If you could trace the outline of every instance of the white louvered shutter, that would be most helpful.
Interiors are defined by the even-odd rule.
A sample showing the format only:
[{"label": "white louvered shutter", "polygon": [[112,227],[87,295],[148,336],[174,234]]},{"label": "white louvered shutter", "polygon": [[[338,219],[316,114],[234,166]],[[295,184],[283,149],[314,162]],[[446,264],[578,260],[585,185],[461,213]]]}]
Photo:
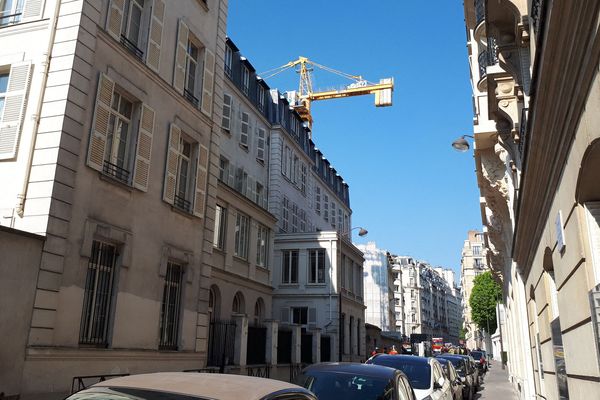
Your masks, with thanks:
[{"label": "white louvered shutter", "polygon": [[228,167],[228,180],[227,182],[229,187],[234,188],[235,186],[235,167],[234,165],[230,163]]},{"label": "white louvered shutter", "polygon": [[198,162],[196,174],[194,209],[194,215],[200,217],[204,217],[205,200],[206,196],[207,174],[208,169],[209,153],[207,148],[200,144],[199,147],[198,158]]},{"label": "white louvered shutter", "polygon": [[110,0],[110,4],[108,10],[106,28],[109,34],[115,39],[119,42],[121,37],[125,0]]},{"label": "white louvered shutter", "polygon": [[309,329],[314,329],[316,328],[317,316],[317,312],[316,308],[310,307],[308,310],[308,319]]},{"label": "white louvered shutter", "polygon": [[176,49],[174,73],[173,82],[173,86],[179,93],[183,94],[184,92],[185,81],[186,63],[187,43],[188,44],[189,29],[183,20],[179,20],[179,24],[178,31]]},{"label": "white louvered shutter", "polygon": [[214,77],[215,61],[215,57],[214,53],[207,48],[205,48],[204,68],[202,89],[201,110],[203,113],[210,117],[212,112],[213,98]]},{"label": "white louvered shutter", "polygon": [[111,103],[115,86],[114,81],[101,72],[99,79],[97,93],[94,116],[90,137],[87,159],[87,165],[98,171],[102,171],[106,149],[109,126]]},{"label": "white louvered shutter", "polygon": [[134,187],[143,191],[147,191],[149,179],[151,155],[153,136],[155,114],[154,110],[145,104],[142,104],[137,143],[134,177],[133,182]]},{"label": "white louvered shutter", "polygon": [[44,7],[44,0],[26,0],[23,9],[22,22],[27,22],[36,20],[41,19],[42,15],[42,11]]},{"label": "white louvered shutter", "polygon": [[291,308],[285,307],[281,309],[281,313],[280,318],[281,318],[280,322],[284,324],[289,324],[290,320],[290,309]]},{"label": "white louvered shutter", "polygon": [[15,158],[17,153],[20,134],[22,130],[22,126],[25,112],[31,75],[31,62],[24,62],[11,65],[5,98],[4,107],[0,120],[0,160]]},{"label": "white louvered shutter", "polygon": [[165,4],[163,0],[154,0],[152,8],[152,16],[151,16],[147,51],[146,62],[151,69],[158,73],[160,65],[160,54],[161,50]]},{"label": "white louvered shutter", "polygon": [[179,156],[179,145],[181,137],[181,130],[177,125],[172,123],[170,127],[168,146],[167,159],[165,169],[165,177],[163,191],[163,199],[168,203],[173,205],[174,202],[177,178],[177,168]]},{"label": "white louvered shutter", "polygon": [[242,112],[241,130],[240,143],[248,148],[249,121],[249,114],[244,112]]},{"label": "white louvered shutter", "polygon": [[223,101],[223,102],[222,125],[221,125],[224,130],[229,131],[231,130],[231,123],[232,101],[232,97],[228,94],[224,94]]}]

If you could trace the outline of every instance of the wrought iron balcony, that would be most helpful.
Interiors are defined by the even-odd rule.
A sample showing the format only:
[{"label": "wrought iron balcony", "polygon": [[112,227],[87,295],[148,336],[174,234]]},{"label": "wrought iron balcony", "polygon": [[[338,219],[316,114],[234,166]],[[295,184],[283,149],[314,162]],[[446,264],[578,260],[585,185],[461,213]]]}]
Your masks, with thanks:
[{"label": "wrought iron balcony", "polygon": [[21,21],[22,13],[20,9],[19,8],[16,12],[11,14],[10,10],[8,11],[0,11],[0,27],[19,23]]},{"label": "wrought iron balcony", "polygon": [[531,15],[530,15],[532,22],[534,32],[537,38],[540,35],[538,34],[543,23],[543,19],[545,7],[545,0],[533,0],[531,8]]},{"label": "wrought iron balcony", "polygon": [[128,39],[125,35],[121,35],[120,42],[124,47],[139,59],[142,60],[144,52],[140,49],[137,46],[137,44]]},{"label": "wrought iron balcony", "polygon": [[126,184],[130,183],[129,182],[130,171],[127,170],[105,160],[103,167],[103,172],[107,175]]},{"label": "wrought iron balcony", "polygon": [[191,211],[191,202],[187,200],[186,199],[176,195],[174,199],[174,206],[179,209],[185,212],[190,213]]},{"label": "wrought iron balcony", "polygon": [[474,0],[475,11],[476,21],[476,25],[478,25],[485,20],[485,0]]},{"label": "wrought iron balcony", "polygon": [[494,65],[498,63],[497,49],[496,40],[493,38],[488,38],[488,48],[481,52],[478,57],[479,70],[480,76],[480,80],[484,79],[487,74],[487,67]]},{"label": "wrought iron balcony", "polygon": [[184,89],[184,97],[197,108],[199,105],[199,99],[194,96],[193,93],[186,89]]}]

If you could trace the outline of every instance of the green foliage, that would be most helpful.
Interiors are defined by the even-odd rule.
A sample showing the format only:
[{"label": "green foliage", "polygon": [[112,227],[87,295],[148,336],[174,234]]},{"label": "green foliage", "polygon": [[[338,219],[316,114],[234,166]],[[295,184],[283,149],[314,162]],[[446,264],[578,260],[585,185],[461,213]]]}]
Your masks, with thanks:
[{"label": "green foliage", "polygon": [[469,301],[471,309],[472,319],[480,329],[484,329],[492,335],[497,328],[496,313],[496,304],[501,298],[502,290],[499,284],[493,278],[489,271],[475,277],[474,284]]},{"label": "green foliage", "polygon": [[459,339],[465,340],[466,338],[466,329],[463,327],[462,326],[459,330]]}]

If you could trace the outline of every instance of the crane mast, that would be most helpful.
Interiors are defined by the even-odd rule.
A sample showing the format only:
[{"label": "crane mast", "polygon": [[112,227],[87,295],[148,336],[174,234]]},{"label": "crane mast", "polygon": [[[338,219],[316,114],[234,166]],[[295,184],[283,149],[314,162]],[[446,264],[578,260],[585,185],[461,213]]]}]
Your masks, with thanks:
[{"label": "crane mast", "polygon": [[[392,106],[392,95],[394,83],[392,78],[381,79],[379,83],[372,83],[365,80],[359,75],[351,75],[316,63],[305,57],[299,57],[299,58],[273,70],[267,71],[265,79],[276,75],[288,69],[297,67],[296,71],[300,76],[298,91],[288,92],[288,97],[293,107],[303,120],[312,128],[313,119],[311,113],[311,102],[316,101],[357,96],[371,94],[375,94],[375,105],[378,107]],[[312,85],[312,73],[316,67],[341,76],[353,81],[352,83],[342,88],[324,91],[314,91]]]}]

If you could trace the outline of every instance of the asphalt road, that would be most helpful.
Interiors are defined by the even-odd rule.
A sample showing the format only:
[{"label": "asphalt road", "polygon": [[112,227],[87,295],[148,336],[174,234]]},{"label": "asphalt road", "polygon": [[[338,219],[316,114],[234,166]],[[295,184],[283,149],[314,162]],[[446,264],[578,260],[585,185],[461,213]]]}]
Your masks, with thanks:
[{"label": "asphalt road", "polygon": [[507,370],[502,370],[500,362],[493,362],[492,366],[486,375],[481,389],[474,397],[475,400],[517,400],[517,396],[514,391],[511,383],[509,382]]}]

